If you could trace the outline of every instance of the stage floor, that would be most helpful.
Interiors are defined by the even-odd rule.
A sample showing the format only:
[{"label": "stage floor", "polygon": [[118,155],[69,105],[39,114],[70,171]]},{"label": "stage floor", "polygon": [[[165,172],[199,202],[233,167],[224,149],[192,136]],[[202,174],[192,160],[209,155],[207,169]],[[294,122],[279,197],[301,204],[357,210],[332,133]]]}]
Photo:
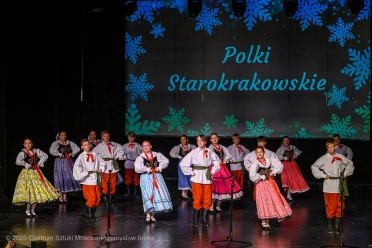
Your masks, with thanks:
[{"label": "stage floor", "polygon": [[[100,247],[175,247],[179,248],[188,247],[206,247],[227,246],[227,241],[213,245],[210,241],[225,240],[229,232],[229,202],[223,202],[222,207],[225,213],[210,214],[208,218],[210,226],[206,228],[200,225],[196,228],[192,226],[192,201],[181,200],[181,193],[177,189],[177,181],[166,181],[172,198],[173,206],[173,211],[169,213],[160,213],[156,215],[157,223],[146,224],[141,201],[131,198],[124,198],[124,184],[118,187],[117,203],[112,207],[110,234],[119,239]],[[107,212],[104,205],[100,205],[96,213],[99,222],[87,222],[85,218],[85,202],[80,191],[68,194],[69,204],[51,203],[37,206],[36,211],[40,216],[36,218],[26,218],[23,206],[13,206],[10,199],[0,201],[0,231],[2,238],[9,232],[16,232],[14,239],[17,247],[31,246],[31,241],[42,240],[46,241],[48,247],[91,248],[100,246],[100,241],[91,237],[95,235],[105,235],[108,230]],[[294,195],[295,201],[290,204],[293,210],[293,216],[289,219],[280,223],[275,220],[270,221],[273,230],[267,231],[262,230],[260,221],[257,217],[255,203],[252,198],[253,187],[248,183],[244,189],[245,194],[241,200],[233,203],[233,240],[253,243],[251,247],[274,247],[278,248],[335,246],[340,244],[340,235],[326,234],[326,220],[322,189],[319,185],[310,185],[311,189],[306,193]],[[355,187],[349,186],[350,196],[347,200],[344,215],[344,246],[372,247],[372,187]],[[228,247],[243,247],[242,244],[232,243]]]}]

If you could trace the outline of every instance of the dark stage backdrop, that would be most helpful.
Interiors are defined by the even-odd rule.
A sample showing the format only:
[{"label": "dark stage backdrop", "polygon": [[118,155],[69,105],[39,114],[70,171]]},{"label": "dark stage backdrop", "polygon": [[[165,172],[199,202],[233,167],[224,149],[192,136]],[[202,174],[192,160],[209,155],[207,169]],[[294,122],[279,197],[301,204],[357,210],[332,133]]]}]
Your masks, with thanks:
[{"label": "dark stage backdrop", "polygon": [[370,35],[370,0],[366,0],[366,6],[357,14],[351,14],[347,7],[347,1],[299,0],[297,13],[291,19],[284,14],[282,0],[246,0],[247,8],[243,17],[238,18],[233,15],[230,0],[204,0],[201,13],[195,18],[189,18],[186,0],[164,1],[138,1],[138,10],[127,19],[125,37],[126,79],[126,131],[134,131],[139,134],[170,136],[185,134],[193,137],[199,134],[210,135],[213,131],[226,138],[236,131],[244,137],[255,137],[262,135],[272,137],[323,138],[339,133],[343,138],[370,140]]},{"label": "dark stage backdrop", "polygon": [[[282,13],[270,14],[273,20],[265,21],[258,19],[250,32],[242,20],[229,19],[226,11],[231,7],[224,2],[214,3],[213,8],[219,8],[218,16],[223,17],[224,24],[214,27],[211,36],[205,31],[195,31],[196,20],[188,18],[186,9],[180,14],[178,8],[172,9],[168,5],[151,12],[154,19],[153,24],[142,18],[141,24],[125,19],[121,6],[105,6],[101,13],[91,13],[93,1],[79,1],[69,7],[61,6],[60,2],[24,2],[6,1],[5,6],[4,65],[1,72],[0,177],[0,189],[4,188],[7,195],[11,200],[21,167],[15,165],[15,160],[26,137],[32,138],[36,147],[49,154],[49,148],[59,130],[64,129],[67,133],[67,138],[78,144],[82,138],[86,138],[92,128],[99,132],[107,128],[111,133],[112,140],[122,144],[127,142],[126,132],[134,127],[139,136],[137,140],[141,142],[146,138],[152,140],[154,150],[169,156],[170,149],[179,143],[180,131],[175,128],[168,133],[168,123],[161,118],[172,116],[169,112],[171,107],[178,115],[190,118],[190,123],[176,124],[186,133],[192,130],[207,134],[212,130],[227,135],[236,132],[244,133],[249,130],[245,126],[247,121],[272,129],[284,123],[277,112],[267,116],[267,111],[275,109],[287,118],[293,118],[293,106],[302,106],[312,117],[306,122],[300,122],[287,132],[275,128],[266,147],[275,151],[281,144],[280,134],[293,136],[292,143],[304,152],[298,161],[307,181],[315,181],[310,171],[311,164],[326,151],[324,138],[316,139],[302,135],[295,136],[303,127],[307,133],[325,137],[329,134],[317,129],[310,132],[311,123],[320,123],[318,112],[332,110],[326,115],[334,113],[341,118],[351,115],[351,124],[344,124],[358,131],[351,136],[343,135],[343,141],[353,149],[356,168],[355,173],[350,179],[351,183],[370,184],[372,171],[370,153],[372,149],[369,139],[361,124],[370,119],[355,112],[358,107],[365,105],[366,111],[370,108],[368,102],[369,82],[357,91],[353,85],[353,77],[344,74],[342,80],[331,80],[338,87],[347,87],[346,94],[351,100],[343,102],[341,109],[333,105],[314,106],[307,99],[313,97],[325,103],[324,91],[275,90],[240,92],[235,84],[233,91],[209,91],[205,83],[204,102],[201,102],[201,91],[196,92],[175,90],[175,94],[167,89],[171,75],[177,74],[188,79],[205,79],[209,81],[225,73],[226,78],[243,80],[251,78],[254,71],[263,79],[282,79],[300,77],[301,71],[318,74],[317,81],[327,76],[324,58],[316,61],[314,53],[325,56],[326,31],[310,32],[314,35],[309,38],[308,30],[321,28],[312,24],[303,32],[298,20],[293,20],[289,30],[289,20]],[[338,42],[328,42],[328,55],[333,54],[328,67],[330,72],[352,63],[346,54],[348,47],[362,52],[367,46],[363,37],[370,34],[368,27],[363,33],[358,31],[368,20],[354,21],[358,16],[345,14],[345,22],[354,22],[353,32],[355,39],[346,40],[342,50]],[[228,46],[233,46],[249,55],[249,48],[253,45],[266,52],[271,47],[268,63],[236,63],[234,57],[221,64]],[[138,77],[146,73],[149,82],[155,86],[148,94],[148,102],[141,98],[132,101],[126,90],[131,74]],[[146,46],[147,53],[138,55],[137,64],[125,58],[125,39],[127,33],[134,37],[143,35],[143,41],[150,38]],[[168,25],[163,37],[150,35],[152,25],[161,22]],[[177,178],[177,161],[172,158],[169,168],[163,171],[166,178]],[[49,180],[53,182],[53,157],[50,156],[43,171]],[[261,28],[277,24],[276,35],[267,33],[271,39],[266,39]],[[256,146],[255,137],[244,137],[241,143],[251,150]],[[328,10],[322,13],[323,28],[328,25]],[[319,64],[319,68],[302,66],[299,73],[298,65],[305,63]],[[291,48],[291,70],[289,70],[289,36],[291,45],[298,48]],[[222,144],[229,145],[231,141],[228,137],[220,139]],[[192,123],[197,121],[191,114],[203,115],[196,125]],[[362,93],[361,98],[351,98],[350,93]],[[227,122],[230,128],[223,124],[225,115],[229,117]],[[277,38],[287,44],[278,47]],[[211,128],[198,129],[208,122]],[[172,30],[173,39],[166,33]],[[273,63],[282,69],[271,68]],[[242,36],[249,35],[242,44]],[[83,85],[83,101],[81,101],[81,89]],[[264,126],[258,122],[264,117]],[[217,115],[212,114],[215,109],[219,109]],[[236,106],[235,100],[244,103]],[[346,7],[336,13],[346,12]],[[219,120],[209,121],[214,116]],[[197,107],[192,111],[189,105]],[[179,111],[185,107],[185,114]],[[128,123],[128,115],[133,122]],[[145,134],[146,129],[153,134]],[[190,142],[195,143],[194,138],[190,138]],[[164,45],[174,48],[165,49]],[[286,101],[290,93],[290,102]],[[277,105],[286,107],[278,109]],[[119,2],[105,1],[114,4]]]}]

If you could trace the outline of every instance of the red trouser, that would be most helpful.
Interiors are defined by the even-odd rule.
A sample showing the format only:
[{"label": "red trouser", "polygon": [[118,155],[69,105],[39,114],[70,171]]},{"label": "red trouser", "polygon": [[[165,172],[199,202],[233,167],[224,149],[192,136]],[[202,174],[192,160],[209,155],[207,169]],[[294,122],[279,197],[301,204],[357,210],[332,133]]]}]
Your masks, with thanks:
[{"label": "red trouser", "polygon": [[243,190],[244,184],[244,175],[243,170],[232,170],[231,173],[235,173],[235,179],[236,181],[239,185],[242,190]]},{"label": "red trouser", "polygon": [[[112,173],[111,172],[110,193],[112,195],[114,195],[116,191],[117,177],[116,172]],[[107,182],[109,178],[109,173],[102,173],[102,193],[104,194],[108,194],[108,186]]]},{"label": "red trouser", "polygon": [[125,169],[125,184],[127,185],[131,185],[133,181],[133,183],[136,187],[137,186],[140,184],[140,174],[136,173],[134,169],[126,168]]},{"label": "red trouser", "polygon": [[192,193],[194,200],[193,205],[194,209],[199,210],[202,208],[206,209],[210,209],[212,201],[212,185],[210,184],[204,184],[196,183],[192,182]]},{"label": "red trouser", "polygon": [[100,202],[100,186],[98,185],[87,185],[83,184],[82,186],[83,196],[86,201],[86,206],[90,208],[97,208]]},{"label": "red trouser", "polygon": [[[327,218],[340,217],[341,217],[341,209],[340,193],[324,193],[324,199],[325,203],[326,211]],[[345,201],[343,201],[343,208],[342,210],[344,210],[345,206]]]}]

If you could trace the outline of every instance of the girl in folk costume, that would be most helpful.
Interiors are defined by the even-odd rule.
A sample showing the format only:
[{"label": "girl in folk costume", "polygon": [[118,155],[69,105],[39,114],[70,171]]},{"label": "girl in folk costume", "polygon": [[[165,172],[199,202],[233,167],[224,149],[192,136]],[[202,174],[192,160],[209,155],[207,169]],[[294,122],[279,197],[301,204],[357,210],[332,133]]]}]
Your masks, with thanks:
[{"label": "girl in folk costume", "polygon": [[[212,200],[212,176],[220,170],[220,161],[217,155],[206,147],[207,139],[205,135],[198,135],[197,138],[197,142],[198,148],[194,149],[189,153],[181,160],[180,165],[182,172],[186,175],[191,175],[192,189],[193,199],[194,197],[193,206],[194,210],[193,217],[193,225],[198,227],[199,214],[202,209],[202,220],[203,226],[210,226],[207,222],[207,218],[208,210],[210,209]],[[211,168],[210,165],[214,165]]]},{"label": "girl in folk costume", "polygon": [[104,171],[106,166],[102,158],[95,153],[90,151],[90,142],[86,139],[81,140],[81,147],[84,151],[79,155],[74,164],[73,173],[75,180],[79,181],[82,186],[83,195],[86,201],[88,221],[96,221],[95,212],[100,202],[100,179],[102,171]]},{"label": "girl in folk costume", "polygon": [[249,174],[251,181],[256,182],[256,202],[258,218],[262,219],[262,228],[265,230],[270,230],[269,220],[274,218],[281,222],[292,215],[292,210],[285,199],[280,192],[278,187],[274,179],[274,175],[281,173],[283,165],[277,158],[265,158],[264,155],[265,152],[263,146],[257,146],[255,151],[257,159],[249,165],[246,165],[247,170],[249,167]]},{"label": "girl in folk costume", "polygon": [[[212,186],[212,204],[210,210],[211,213],[214,213],[214,209],[213,205],[217,200],[216,209],[217,212],[223,212],[220,206],[223,200],[231,200],[231,183],[232,179],[231,174],[226,165],[227,161],[229,161],[232,156],[227,148],[222,145],[218,144],[219,138],[216,133],[212,133],[210,140],[212,144],[208,148],[215,153],[219,158],[221,162],[220,169],[213,177]],[[241,188],[234,179],[233,198],[235,200],[240,198],[243,196],[243,192]]]},{"label": "girl in folk costume", "polygon": [[240,143],[240,134],[236,133],[232,135],[232,140],[234,144],[233,144],[226,148],[228,149],[232,156],[229,163],[230,165],[231,173],[235,175],[235,179],[243,191],[244,183],[244,175],[245,171],[244,160],[245,155],[249,153],[250,151],[242,145]]},{"label": "girl in folk costume", "polygon": [[88,140],[90,144],[90,150],[93,150],[98,144],[102,143],[102,139],[97,139],[97,135],[95,130],[91,130],[88,137]]},{"label": "girl in folk costume", "polygon": [[56,190],[60,192],[61,196],[58,200],[62,203],[67,203],[67,192],[69,192],[81,190],[81,186],[73,177],[73,166],[74,162],[73,157],[79,153],[80,149],[75,143],[66,139],[66,131],[60,131],[57,136],[57,141],[53,142],[49,150],[50,154],[56,157],[54,164],[54,185]]},{"label": "girl in folk costume", "polygon": [[[101,137],[103,142],[97,145],[92,151],[98,155],[105,161],[106,167],[102,175],[102,196],[104,204],[107,204],[108,199],[107,198],[109,191],[110,193],[111,201],[112,205],[114,202],[114,197],[116,192],[116,188],[117,184],[123,182],[123,178],[121,176],[119,172],[120,169],[117,160],[124,160],[124,151],[121,145],[115,142],[110,141],[110,132],[104,129],[101,133]],[[111,170],[110,190],[108,187],[108,182],[110,174]]]},{"label": "girl in folk costume", "polygon": [[182,171],[180,165],[181,160],[192,150],[196,148],[196,146],[188,143],[188,140],[186,135],[182,135],[180,138],[180,142],[182,142],[177,146],[173,147],[170,152],[170,156],[173,158],[177,158],[179,159],[178,168],[178,189],[182,191],[182,195],[183,199],[187,200],[189,199],[188,195],[188,191],[192,188],[190,179],[192,175],[185,175]]},{"label": "girl in folk costume", "polygon": [[150,141],[146,140],[142,143],[143,153],[136,158],[134,165],[136,173],[142,173],[140,177],[140,185],[142,193],[142,197],[144,210],[144,213],[146,213],[146,223],[148,224],[151,222],[157,222],[154,217],[155,213],[162,212],[168,212],[172,210],[172,204],[169,192],[162,176],[160,172],[168,166],[169,160],[162,154],[158,152],[152,152],[151,150],[152,146]]},{"label": "girl in folk costume", "polygon": [[[336,152],[336,148],[334,140],[327,140],[326,143],[327,153],[318,159],[311,167],[312,172],[315,178],[320,179],[324,179],[323,186],[324,198],[327,220],[327,232],[332,233],[341,234],[341,228],[340,230],[342,212],[345,206],[345,196],[349,196],[347,188],[347,184],[344,179],[347,177],[352,175],[354,171],[354,165],[352,161],[346,157]],[[342,200],[340,195],[342,191],[344,192]],[[332,228],[334,224],[335,230]]]},{"label": "girl in folk costume", "polygon": [[28,138],[24,140],[24,149],[17,155],[16,162],[17,165],[26,167],[21,172],[18,178],[16,185],[12,203],[16,205],[22,205],[26,204],[26,217],[36,217],[35,208],[37,203],[42,203],[57,200],[60,196],[50,182],[45,177],[39,168],[44,166],[44,162],[48,159],[48,155],[39,149],[33,148],[33,144],[32,140]]},{"label": "girl in folk costume", "polygon": [[124,195],[127,196],[131,196],[132,194],[131,185],[133,182],[133,195],[137,197],[139,192],[138,188],[140,183],[140,175],[134,171],[134,162],[137,157],[143,152],[142,147],[139,143],[135,142],[136,136],[134,132],[129,132],[128,135],[128,140],[129,142],[123,145],[125,165],[125,183],[127,187],[127,194]]},{"label": "girl in folk costume", "polygon": [[281,178],[282,186],[287,193],[287,199],[291,201],[292,200],[291,193],[302,193],[310,189],[309,187],[302,175],[302,174],[295,160],[302,152],[296,146],[290,145],[289,146],[290,140],[288,136],[284,136],[283,140],[282,145],[276,152],[277,157],[281,160],[284,166],[283,170],[281,174]]}]

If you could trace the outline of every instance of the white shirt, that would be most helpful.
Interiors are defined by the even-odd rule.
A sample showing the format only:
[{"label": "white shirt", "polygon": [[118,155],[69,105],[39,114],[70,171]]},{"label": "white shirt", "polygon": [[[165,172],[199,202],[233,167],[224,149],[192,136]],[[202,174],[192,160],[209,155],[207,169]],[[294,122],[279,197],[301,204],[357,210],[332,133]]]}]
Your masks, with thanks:
[{"label": "white shirt", "polygon": [[[151,168],[145,166],[144,161],[144,159],[147,159],[145,154],[143,151],[136,159],[134,163],[135,172],[140,173],[149,173],[151,172]],[[165,157],[162,153],[156,152],[152,152],[153,156],[153,159],[157,158],[156,159],[158,163],[159,172],[168,167],[169,161],[169,159]]]},{"label": "white shirt", "polygon": [[284,157],[285,151],[288,151],[293,150],[293,154],[296,158],[303,152],[299,150],[296,146],[290,145],[288,146],[290,147],[289,149],[283,145],[281,147],[280,146],[276,152],[277,157],[282,161],[283,160],[288,160]]},{"label": "white shirt", "polygon": [[[124,158],[124,151],[121,145],[115,142],[110,141],[108,142],[112,144],[112,146],[110,146],[111,154],[109,151],[108,145],[104,142],[101,143],[96,146],[93,150],[93,152],[97,153],[100,157],[104,159],[107,158],[116,158],[119,160],[123,160]],[[114,173],[119,171],[114,169],[112,160],[104,161],[105,162],[106,166],[104,173],[109,173],[109,169],[110,170]]]},{"label": "white shirt", "polygon": [[[174,146],[171,150],[170,152],[170,156],[173,158],[177,158],[181,160],[182,158],[179,153],[180,153],[181,149],[184,150],[185,150],[181,142],[178,146]],[[187,144],[187,148],[189,152],[190,151],[197,148],[196,147],[196,146],[191,144]]]},{"label": "white shirt", "polygon": [[104,160],[94,152],[88,153],[93,156],[93,161],[90,157],[88,160],[88,156],[86,152],[84,150],[77,158],[74,164],[73,169],[73,176],[76,181],[79,181],[80,184],[91,185],[97,185],[97,176],[99,176],[95,173],[89,174],[89,171],[97,171],[101,168],[101,171],[105,171],[105,169],[106,165]]},{"label": "white shirt", "polygon": [[[22,150],[17,156],[16,161],[15,163],[20,166],[25,166],[26,169],[28,169],[32,166],[30,164],[25,161],[25,159],[27,156],[26,149],[22,149]],[[44,167],[44,162],[47,161],[48,157],[48,155],[39,149],[33,148],[32,147],[32,152],[35,153],[36,157],[40,160],[39,161],[38,163],[40,167]]]},{"label": "white shirt", "polygon": [[136,159],[143,151],[142,147],[139,143],[135,142],[131,143],[127,143],[123,145],[124,154],[125,164],[125,168],[130,169],[134,169],[134,163]]},{"label": "white shirt", "polygon": [[[245,166],[247,171],[251,170],[250,169],[250,164],[251,164],[258,159],[257,158],[255,151],[255,150],[247,154],[244,158],[244,166]],[[265,148],[264,149],[264,158],[274,158],[278,160],[279,160],[276,154],[273,152]]]},{"label": "white shirt", "polygon": [[249,174],[250,180],[254,182],[258,182],[258,181],[262,180],[262,175],[257,172],[258,168],[269,168],[271,165],[271,171],[274,175],[279,174],[281,173],[283,169],[283,165],[278,159],[274,158],[265,158],[266,162],[266,164],[264,164],[260,163],[257,159],[250,164],[249,169],[250,167]]},{"label": "white shirt", "polygon": [[[211,171],[212,176],[220,170],[220,165],[221,161],[216,154],[207,148],[203,150],[198,147],[186,155],[180,162],[180,167],[182,171],[185,175],[191,175],[196,174],[190,178],[191,181],[196,183],[203,184],[210,184],[213,182],[206,178],[206,170],[193,170],[191,165],[207,167],[208,169],[213,164]],[[204,151],[207,151],[205,155]]]},{"label": "white shirt", "polygon": [[[237,145],[233,144],[228,147],[227,148],[232,156],[230,160],[230,162],[238,162],[243,161],[245,155],[249,153],[250,151],[242,145],[239,144],[238,147],[235,146]],[[230,169],[233,170],[242,170],[242,167],[240,163],[236,163],[238,164],[230,164]],[[239,146],[241,149],[243,151],[240,151]]]},{"label": "white shirt", "polygon": [[63,145],[70,145],[73,155],[71,156],[73,156],[77,155],[80,151],[80,149],[74,142],[67,140],[66,139],[66,144],[64,144],[59,140],[52,142],[49,152],[50,154],[57,157],[61,157],[62,156],[62,152],[61,154],[58,149],[60,144]]},{"label": "white shirt", "polygon": [[[332,156],[328,153],[318,159],[311,167],[312,172],[316,179],[326,178],[326,175],[333,177],[340,177],[341,172],[344,171],[344,178],[353,174],[354,168],[353,162],[344,156],[340,154],[336,153],[335,156]],[[323,187],[323,192],[330,193],[340,193],[339,186],[340,180],[336,179],[328,179],[324,180]],[[340,158],[342,160],[336,160],[332,163],[332,159],[336,157]]]}]

